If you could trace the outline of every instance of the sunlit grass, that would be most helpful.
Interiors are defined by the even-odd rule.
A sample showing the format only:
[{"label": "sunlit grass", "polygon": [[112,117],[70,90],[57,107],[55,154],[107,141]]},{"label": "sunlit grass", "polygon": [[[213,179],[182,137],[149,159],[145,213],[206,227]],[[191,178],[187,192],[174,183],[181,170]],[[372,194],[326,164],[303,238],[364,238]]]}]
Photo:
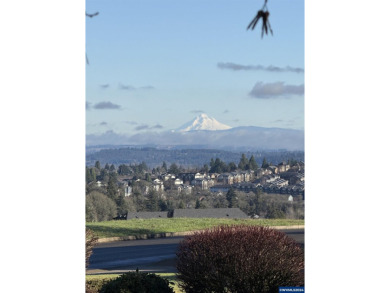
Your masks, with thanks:
[{"label": "sunlit grass", "polygon": [[94,231],[98,238],[135,236],[140,236],[146,234],[151,234],[168,233],[194,231],[205,229],[220,225],[249,225],[272,226],[290,226],[295,225],[304,226],[304,220],[276,219],[226,219],[204,218],[167,218],[165,219],[137,219],[86,223],[86,227]]}]

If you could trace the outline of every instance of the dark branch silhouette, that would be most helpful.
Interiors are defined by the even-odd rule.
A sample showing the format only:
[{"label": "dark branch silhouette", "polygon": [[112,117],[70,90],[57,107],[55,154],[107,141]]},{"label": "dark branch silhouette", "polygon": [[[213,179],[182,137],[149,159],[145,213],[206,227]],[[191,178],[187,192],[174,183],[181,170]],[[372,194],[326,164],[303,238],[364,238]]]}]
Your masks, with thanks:
[{"label": "dark branch silhouette", "polygon": [[272,32],[271,26],[269,20],[269,16],[270,14],[267,7],[267,0],[265,0],[264,4],[261,10],[258,11],[256,16],[254,18],[250,23],[247,28],[247,31],[250,27],[253,30],[257,24],[260,19],[262,19],[262,28],[261,37],[263,37],[264,33],[264,31],[267,35],[269,30],[272,36],[273,34],[273,30]]},{"label": "dark branch silhouette", "polygon": [[100,12],[95,12],[97,13],[91,14],[86,13],[86,17],[87,16],[91,18],[98,15],[99,13]]},{"label": "dark branch silhouette", "polygon": [[[85,13],[86,15],[87,16],[91,18],[98,15],[99,13],[100,12],[96,12],[93,14],[88,14],[87,12]],[[89,61],[86,53],[86,64],[89,65]]]}]

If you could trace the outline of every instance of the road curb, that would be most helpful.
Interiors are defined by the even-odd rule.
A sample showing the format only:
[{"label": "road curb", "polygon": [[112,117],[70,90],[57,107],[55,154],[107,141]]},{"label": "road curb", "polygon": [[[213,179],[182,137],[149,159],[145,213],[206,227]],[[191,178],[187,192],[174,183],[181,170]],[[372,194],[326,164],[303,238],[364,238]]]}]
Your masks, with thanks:
[{"label": "road curb", "polygon": [[[203,230],[195,230],[197,231],[175,232],[158,233],[154,234],[144,234],[136,236],[130,235],[132,236],[116,237],[100,238],[98,239],[98,243],[103,243],[119,241],[140,240],[145,239],[166,238],[170,237],[185,236],[194,234],[194,233],[202,231]],[[291,226],[266,226],[277,230],[304,229],[304,225],[295,225]]]}]

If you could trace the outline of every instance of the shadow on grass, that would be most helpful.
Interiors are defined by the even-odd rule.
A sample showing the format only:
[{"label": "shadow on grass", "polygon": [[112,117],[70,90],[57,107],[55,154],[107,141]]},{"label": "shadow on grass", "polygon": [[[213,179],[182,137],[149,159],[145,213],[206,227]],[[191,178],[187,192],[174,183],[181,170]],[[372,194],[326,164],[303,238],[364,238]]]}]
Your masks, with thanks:
[{"label": "shadow on grass", "polygon": [[87,227],[90,229],[100,238],[116,237],[120,237],[133,236],[143,238],[142,235],[148,235],[148,238],[151,238],[158,233],[159,235],[163,237],[168,233],[159,233],[154,230],[150,229],[140,228],[130,228],[116,227],[100,225],[95,225]]}]

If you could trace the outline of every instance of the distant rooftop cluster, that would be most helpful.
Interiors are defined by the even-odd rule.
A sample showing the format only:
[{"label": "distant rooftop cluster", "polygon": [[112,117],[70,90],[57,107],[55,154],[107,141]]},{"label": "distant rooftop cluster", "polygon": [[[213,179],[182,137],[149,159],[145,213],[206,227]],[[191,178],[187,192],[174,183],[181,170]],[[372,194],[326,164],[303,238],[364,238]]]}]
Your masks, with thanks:
[{"label": "distant rooftop cluster", "polygon": [[152,190],[159,192],[164,192],[167,188],[171,190],[183,191],[188,194],[192,193],[196,190],[208,190],[212,192],[226,192],[231,188],[247,192],[260,190],[267,193],[274,193],[296,195],[304,195],[305,186],[304,185],[304,163],[300,162],[292,167],[288,164],[283,162],[275,166],[273,165],[264,168],[260,168],[256,171],[252,170],[229,172],[220,174],[216,173],[198,172],[183,172],[176,175],[170,173],[154,174],[151,175],[151,181],[140,186],[135,183],[145,181],[140,179],[135,180],[127,179],[122,179],[122,184],[125,185],[125,196],[131,196],[135,190],[145,194]]},{"label": "distant rooftop cluster", "polygon": [[249,217],[242,211],[238,208],[211,208],[207,209],[174,209],[172,213],[167,211],[163,212],[127,212],[126,217],[122,217],[122,219],[128,219],[126,220],[137,219],[165,218],[221,218],[244,219]]}]

